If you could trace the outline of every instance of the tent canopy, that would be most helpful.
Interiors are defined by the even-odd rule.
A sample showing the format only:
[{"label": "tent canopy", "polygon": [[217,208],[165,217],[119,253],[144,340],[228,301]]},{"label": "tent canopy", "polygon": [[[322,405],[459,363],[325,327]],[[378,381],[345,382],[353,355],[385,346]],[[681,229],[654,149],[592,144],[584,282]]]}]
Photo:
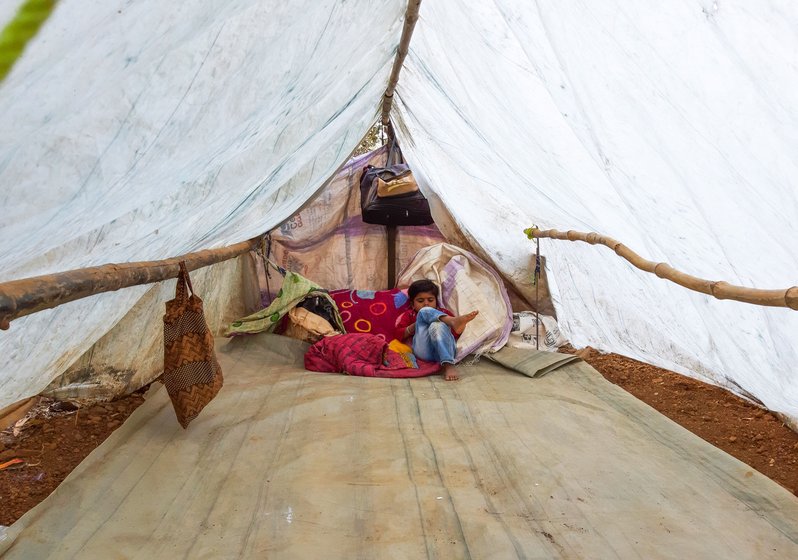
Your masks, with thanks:
[{"label": "tent canopy", "polygon": [[[531,245],[521,231],[530,225],[607,233],[647,256],[701,277],[766,289],[793,286],[798,276],[798,160],[798,70],[794,63],[798,6],[787,0],[713,2],[709,0],[631,3],[611,0],[590,6],[578,1],[473,0],[466,9],[453,0],[424,2],[396,92],[393,120],[405,154],[431,200],[437,224],[448,239],[463,239],[523,294],[531,295]],[[110,262],[154,260],[242,241],[278,225],[298,210],[340,167],[377,117],[402,30],[405,1],[309,0],[281,4],[190,0],[177,6],[143,0],[121,7],[82,0],[61,0],[0,87],[0,282]],[[563,329],[577,347],[588,344],[710,380],[756,398],[772,409],[798,419],[798,313],[716,300],[640,273],[602,248],[543,241],[552,293]],[[0,406],[35,393],[82,355],[155,288],[142,286],[90,298],[16,320],[0,337]],[[0,26],[12,18],[20,0],[0,2]]]}]

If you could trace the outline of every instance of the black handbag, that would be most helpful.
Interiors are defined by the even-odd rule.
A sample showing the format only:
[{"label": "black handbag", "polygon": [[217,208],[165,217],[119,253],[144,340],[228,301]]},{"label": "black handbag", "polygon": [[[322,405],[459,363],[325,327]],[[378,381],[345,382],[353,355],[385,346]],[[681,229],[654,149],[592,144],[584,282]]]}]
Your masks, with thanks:
[{"label": "black handbag", "polygon": [[405,163],[392,163],[402,159],[401,152],[394,141],[389,149],[388,164],[384,167],[365,166],[360,182],[361,200],[361,210],[362,218],[365,223],[392,226],[414,226],[429,225],[433,223],[428,201],[420,191],[416,191],[387,197],[379,197],[378,192],[378,178],[386,183],[408,174],[409,168]]}]

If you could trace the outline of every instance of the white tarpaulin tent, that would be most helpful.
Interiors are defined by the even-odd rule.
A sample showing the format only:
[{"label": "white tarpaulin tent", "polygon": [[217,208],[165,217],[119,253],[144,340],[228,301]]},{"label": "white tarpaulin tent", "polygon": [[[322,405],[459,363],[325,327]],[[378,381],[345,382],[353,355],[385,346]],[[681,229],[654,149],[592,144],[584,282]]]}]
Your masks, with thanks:
[{"label": "white tarpaulin tent", "polygon": [[[653,258],[697,276],[760,288],[787,288],[798,278],[798,161],[797,5],[789,0],[759,2],[692,0],[659,3],[493,0],[424,2],[397,91],[393,117],[404,152],[433,202],[436,223],[450,240],[461,238],[529,297],[531,244],[521,232],[527,226],[602,232]],[[73,0],[62,0],[0,87],[0,282],[110,262],[154,260],[246,240],[281,223],[305,203],[347,158],[377,116],[400,36],[406,2],[397,0],[319,0],[284,3],[187,1],[176,5],[147,0],[121,5]],[[640,272],[600,247],[543,240],[552,294],[563,330],[576,346],[589,344],[707,379],[761,400],[768,407],[798,420],[798,312],[711,299]],[[138,287],[92,297],[19,319],[0,335],[0,407],[37,392],[80,357],[156,287]],[[13,16],[18,0],[0,1],[0,26]]]}]

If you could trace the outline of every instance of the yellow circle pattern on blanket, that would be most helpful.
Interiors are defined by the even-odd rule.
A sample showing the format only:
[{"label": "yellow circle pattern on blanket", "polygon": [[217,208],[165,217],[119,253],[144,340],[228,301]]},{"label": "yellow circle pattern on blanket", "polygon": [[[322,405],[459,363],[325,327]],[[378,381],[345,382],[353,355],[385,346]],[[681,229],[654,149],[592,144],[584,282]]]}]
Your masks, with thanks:
[{"label": "yellow circle pattern on blanket", "polygon": [[371,332],[372,328],[372,324],[368,320],[362,319],[358,319],[354,324],[354,328],[356,331],[366,333]]}]

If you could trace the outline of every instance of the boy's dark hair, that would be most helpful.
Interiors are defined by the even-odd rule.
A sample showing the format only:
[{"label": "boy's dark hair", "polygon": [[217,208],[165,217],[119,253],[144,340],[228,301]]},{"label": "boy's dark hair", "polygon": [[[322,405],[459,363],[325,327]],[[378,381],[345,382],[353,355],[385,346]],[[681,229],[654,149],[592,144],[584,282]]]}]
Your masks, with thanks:
[{"label": "boy's dark hair", "polygon": [[411,302],[420,293],[425,292],[432,293],[436,298],[436,304],[439,304],[439,288],[435,283],[428,279],[422,279],[412,282],[408,289],[408,297]]}]

